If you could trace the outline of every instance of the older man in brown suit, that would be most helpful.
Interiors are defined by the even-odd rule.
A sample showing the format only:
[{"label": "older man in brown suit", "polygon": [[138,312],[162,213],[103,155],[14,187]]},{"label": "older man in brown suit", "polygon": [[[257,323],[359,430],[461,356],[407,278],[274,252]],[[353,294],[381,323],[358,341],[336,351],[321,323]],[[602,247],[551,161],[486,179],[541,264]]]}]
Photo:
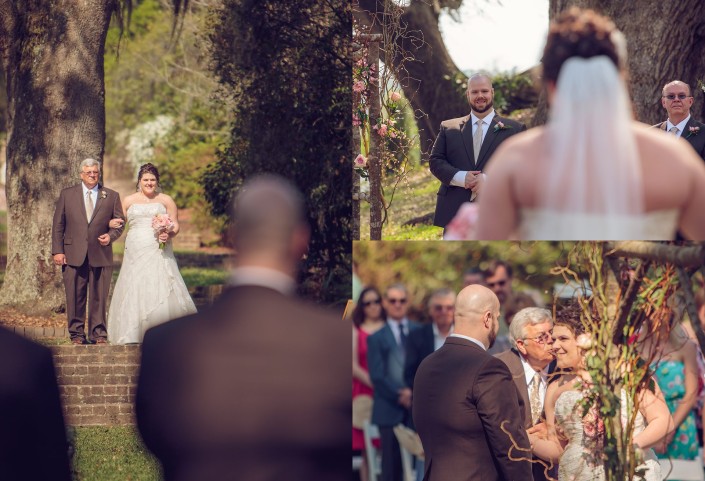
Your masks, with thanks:
[{"label": "older man in brown suit", "polygon": [[[61,266],[66,293],[68,329],[73,344],[107,343],[106,316],[106,304],[112,276],[113,257],[111,244],[122,234],[123,226],[114,229],[109,227],[109,221],[114,218],[124,219],[120,198],[118,193],[99,184],[100,166],[98,161],[88,158],[80,163],[81,183],[62,190],[56,203],[52,232],[52,251],[54,263]],[[88,341],[86,340],[85,321],[87,297],[90,301],[88,312]]]},{"label": "older man in brown suit", "polygon": [[414,383],[413,419],[425,451],[426,463],[424,481],[467,481],[481,479],[488,481],[532,481],[529,440],[524,427],[524,407],[509,370],[505,363],[485,352],[493,343],[498,330],[499,302],[495,294],[484,286],[472,285],[463,289],[458,295],[455,307],[455,329],[443,346],[425,359],[418,369]]},{"label": "older man in brown suit", "polygon": [[231,286],[209,310],[165,323],[148,330],[144,338],[136,402],[137,423],[145,444],[162,463],[165,480],[349,481],[350,477],[350,433],[352,406],[350,394],[350,328],[340,315],[294,298],[296,269],[309,244],[301,197],[287,182],[271,176],[248,181],[241,189],[234,206],[233,239],[236,254]]}]

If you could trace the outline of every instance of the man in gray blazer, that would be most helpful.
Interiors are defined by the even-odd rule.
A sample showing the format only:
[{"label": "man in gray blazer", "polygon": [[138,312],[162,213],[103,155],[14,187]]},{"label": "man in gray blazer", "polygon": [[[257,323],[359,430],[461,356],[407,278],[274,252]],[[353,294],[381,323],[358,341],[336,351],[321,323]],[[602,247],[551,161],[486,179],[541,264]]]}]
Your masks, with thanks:
[{"label": "man in gray blazer", "polygon": [[[106,304],[112,276],[113,257],[111,244],[122,234],[124,224],[117,229],[109,228],[109,221],[114,218],[124,219],[119,193],[100,185],[100,163],[88,157],[79,164],[82,183],[62,190],[56,204],[52,229],[52,252],[54,263],[62,267],[66,295],[68,328],[73,344],[107,343],[106,316]],[[90,300],[88,312],[88,342],[86,338],[85,323],[87,296]]]},{"label": "man in gray blazer", "polygon": [[471,108],[471,113],[464,117],[447,120],[441,123],[440,130],[432,149],[429,165],[432,174],[442,182],[437,195],[437,201],[434,219],[434,225],[445,228],[464,202],[474,201],[480,192],[484,177],[483,171],[498,145],[511,136],[527,129],[524,124],[497,115],[493,108],[494,90],[489,76],[482,74],[474,74],[468,81],[466,96]]},{"label": "man in gray blazer", "polygon": [[[547,309],[536,307],[529,307],[521,310],[514,316],[509,327],[509,338],[512,349],[494,355],[506,364],[511,373],[520,396],[524,402],[524,408],[525,428],[531,432],[546,433],[544,406],[545,393],[555,367],[555,357],[552,351],[553,341],[551,334],[553,323],[551,312]],[[548,463],[544,461],[532,463],[534,481],[543,481],[554,478],[555,474]],[[553,473],[552,478],[548,476]]]}]

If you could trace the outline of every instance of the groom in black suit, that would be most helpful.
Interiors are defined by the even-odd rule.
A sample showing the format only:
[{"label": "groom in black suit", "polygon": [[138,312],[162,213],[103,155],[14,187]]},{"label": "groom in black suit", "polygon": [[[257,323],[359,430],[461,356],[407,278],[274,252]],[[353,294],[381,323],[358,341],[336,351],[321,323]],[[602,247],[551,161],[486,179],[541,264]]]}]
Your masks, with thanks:
[{"label": "groom in black suit", "polygon": [[[464,117],[447,120],[441,123],[440,130],[433,147],[430,159],[430,170],[442,183],[437,194],[437,202],[433,225],[445,228],[464,202],[475,200],[481,188],[484,177],[483,171],[498,145],[510,136],[527,129],[524,124],[498,116],[493,109],[494,90],[490,78],[484,74],[475,74],[469,78],[466,95],[471,108],[471,113]],[[482,122],[479,133],[478,122]]]},{"label": "groom in black suit", "polygon": [[696,120],[691,116],[690,109],[694,100],[691,94],[689,85],[679,80],[675,80],[663,86],[661,102],[668,114],[668,119],[654,126],[684,139],[691,145],[702,159],[705,160],[705,124]]}]

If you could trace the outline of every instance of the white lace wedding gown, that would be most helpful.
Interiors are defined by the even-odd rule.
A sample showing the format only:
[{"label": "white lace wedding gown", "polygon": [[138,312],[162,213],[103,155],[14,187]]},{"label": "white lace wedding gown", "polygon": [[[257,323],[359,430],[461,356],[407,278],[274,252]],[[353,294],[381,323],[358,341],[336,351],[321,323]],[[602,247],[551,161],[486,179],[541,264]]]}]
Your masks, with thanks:
[{"label": "white lace wedding gown", "polygon": [[[569,440],[559,461],[558,474],[558,481],[601,481],[605,479],[604,468],[599,456],[602,451],[601,441],[594,437],[590,426],[586,426],[583,421],[583,408],[578,404],[582,397],[582,392],[573,390],[569,390],[560,394],[556,401],[555,408],[555,418],[556,428]],[[643,465],[647,468],[644,479],[648,481],[662,481],[660,466],[653,450],[647,449],[643,451],[645,461]],[[644,428],[644,417],[639,413],[635,422],[634,434],[641,432]],[[623,413],[626,407],[626,401],[623,397],[622,402]]]},{"label": "white lace wedding gown", "polygon": [[159,244],[154,230],[151,225],[153,217],[157,214],[166,214],[166,208],[161,203],[133,204],[128,208],[127,217],[129,228],[126,238],[123,261],[117,281],[114,288],[107,321],[108,339],[111,344],[140,343],[147,328],[197,311],[181,276],[173,253],[171,240],[163,249],[159,249]]}]

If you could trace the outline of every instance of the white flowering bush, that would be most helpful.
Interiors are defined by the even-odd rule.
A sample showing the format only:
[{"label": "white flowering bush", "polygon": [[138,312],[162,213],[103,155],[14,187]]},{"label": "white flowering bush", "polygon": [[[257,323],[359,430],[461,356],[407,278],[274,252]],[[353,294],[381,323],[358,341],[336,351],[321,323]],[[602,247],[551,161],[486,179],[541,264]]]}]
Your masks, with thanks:
[{"label": "white flowering bush", "polygon": [[175,123],[173,117],[166,115],[159,115],[152,120],[141,124],[130,130],[124,130],[119,133],[116,139],[118,143],[124,145],[126,152],[126,160],[137,169],[140,165],[154,160],[154,147],[160,140],[167,136],[174,126]]}]

